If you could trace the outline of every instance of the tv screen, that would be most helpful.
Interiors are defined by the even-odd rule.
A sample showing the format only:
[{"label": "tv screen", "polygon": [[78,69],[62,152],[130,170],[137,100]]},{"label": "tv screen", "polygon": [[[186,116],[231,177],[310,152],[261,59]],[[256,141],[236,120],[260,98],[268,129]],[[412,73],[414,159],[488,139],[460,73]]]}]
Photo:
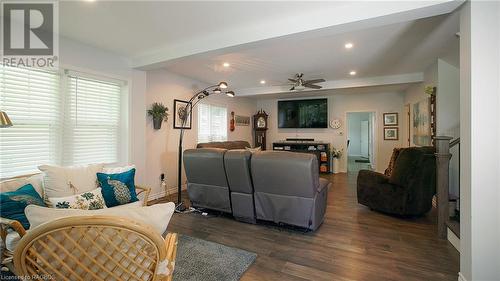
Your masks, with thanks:
[{"label": "tv screen", "polygon": [[327,98],[322,99],[294,100],[278,101],[278,128],[327,128],[328,112],[328,107]]}]

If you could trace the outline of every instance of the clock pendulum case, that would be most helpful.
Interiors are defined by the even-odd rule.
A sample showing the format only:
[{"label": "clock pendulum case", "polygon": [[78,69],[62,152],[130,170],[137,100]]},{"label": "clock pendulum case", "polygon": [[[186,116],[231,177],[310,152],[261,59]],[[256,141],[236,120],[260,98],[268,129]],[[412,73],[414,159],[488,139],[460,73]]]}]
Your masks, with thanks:
[{"label": "clock pendulum case", "polygon": [[260,146],[262,150],[266,150],[266,132],[268,128],[267,120],[268,118],[268,114],[264,111],[261,109],[258,113],[253,116],[254,130],[254,147],[258,147]]}]

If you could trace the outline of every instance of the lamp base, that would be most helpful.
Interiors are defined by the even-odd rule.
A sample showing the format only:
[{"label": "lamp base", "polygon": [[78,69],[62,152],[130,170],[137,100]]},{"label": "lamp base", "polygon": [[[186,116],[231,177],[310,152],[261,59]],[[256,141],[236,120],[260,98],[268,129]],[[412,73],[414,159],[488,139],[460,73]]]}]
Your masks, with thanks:
[{"label": "lamp base", "polygon": [[181,203],[177,204],[175,208],[175,212],[177,213],[181,213],[185,212],[187,208],[186,207],[182,201]]}]

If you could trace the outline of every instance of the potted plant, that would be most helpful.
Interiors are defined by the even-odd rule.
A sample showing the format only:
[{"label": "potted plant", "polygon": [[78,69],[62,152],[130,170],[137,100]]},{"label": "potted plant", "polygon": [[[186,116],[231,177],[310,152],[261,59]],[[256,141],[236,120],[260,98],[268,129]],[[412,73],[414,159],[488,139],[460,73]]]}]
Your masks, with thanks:
[{"label": "potted plant", "polygon": [[161,125],[163,121],[167,121],[168,115],[168,108],[161,103],[156,102],[151,105],[151,108],[146,112],[152,117],[153,121],[153,125],[154,129],[158,130],[161,129]]},{"label": "potted plant", "polygon": [[335,174],[340,172],[340,160],[339,160],[342,156],[343,150],[339,149],[333,148],[331,154],[332,154],[333,162],[333,171]]}]

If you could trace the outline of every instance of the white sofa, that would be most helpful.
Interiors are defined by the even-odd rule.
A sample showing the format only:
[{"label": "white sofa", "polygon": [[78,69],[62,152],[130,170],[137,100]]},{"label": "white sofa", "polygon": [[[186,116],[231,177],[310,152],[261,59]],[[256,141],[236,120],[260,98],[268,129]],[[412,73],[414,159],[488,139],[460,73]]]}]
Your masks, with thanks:
[{"label": "white sofa", "polygon": [[[11,258],[14,250],[21,237],[27,232],[20,223],[16,221],[0,217],[0,226],[2,246],[2,261],[4,261]],[[44,199],[43,188],[43,174],[41,173],[36,174],[12,178],[0,182],[0,192],[7,192],[14,191],[27,184],[31,184],[40,195]],[[151,188],[135,185],[137,194],[139,201],[124,205],[113,207],[114,208],[120,208],[136,206],[147,206],[148,198]]]}]

